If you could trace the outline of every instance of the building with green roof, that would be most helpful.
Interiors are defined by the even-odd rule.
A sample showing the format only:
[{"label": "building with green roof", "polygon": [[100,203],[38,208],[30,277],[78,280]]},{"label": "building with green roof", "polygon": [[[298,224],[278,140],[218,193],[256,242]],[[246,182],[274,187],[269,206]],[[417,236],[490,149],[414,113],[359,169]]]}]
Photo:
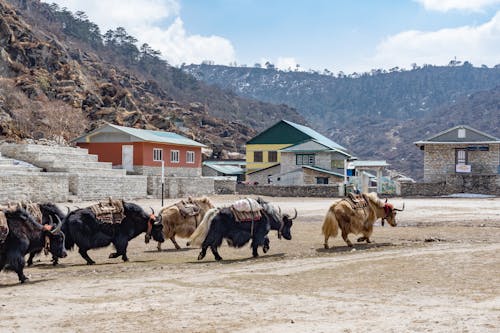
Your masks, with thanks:
[{"label": "building with green roof", "polygon": [[353,158],[346,148],[308,127],[285,120],[282,120],[272,126],[248,141],[246,146],[247,180],[263,183],[269,182],[286,185],[296,185],[339,182],[343,181],[344,167],[344,161]]}]

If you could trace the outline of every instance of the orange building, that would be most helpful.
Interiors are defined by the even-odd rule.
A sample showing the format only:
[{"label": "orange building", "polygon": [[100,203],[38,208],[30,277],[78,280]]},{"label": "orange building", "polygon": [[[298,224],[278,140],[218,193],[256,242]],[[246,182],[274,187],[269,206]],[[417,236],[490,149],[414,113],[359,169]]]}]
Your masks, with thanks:
[{"label": "orange building", "polygon": [[175,133],[169,132],[146,130],[120,126],[111,124],[107,124],[99,128],[73,140],[79,147],[88,149],[89,153],[97,155],[100,162],[111,162],[114,168],[125,168],[129,174],[160,175],[163,161],[165,176],[190,177],[201,176],[202,159],[201,150],[205,145]]}]

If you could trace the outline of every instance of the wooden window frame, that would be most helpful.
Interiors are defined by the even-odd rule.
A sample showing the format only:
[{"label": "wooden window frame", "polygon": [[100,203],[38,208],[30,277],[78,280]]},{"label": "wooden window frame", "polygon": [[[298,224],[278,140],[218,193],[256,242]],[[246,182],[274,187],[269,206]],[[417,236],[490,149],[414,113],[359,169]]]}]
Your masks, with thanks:
[{"label": "wooden window frame", "polygon": [[[254,162],[261,163],[263,162],[263,151],[254,151]],[[258,160],[257,158],[258,154],[260,154],[260,158]]]},{"label": "wooden window frame", "polygon": [[[276,151],[268,151],[268,162],[277,162],[278,160],[278,152]],[[274,158],[271,158],[272,157]]]}]

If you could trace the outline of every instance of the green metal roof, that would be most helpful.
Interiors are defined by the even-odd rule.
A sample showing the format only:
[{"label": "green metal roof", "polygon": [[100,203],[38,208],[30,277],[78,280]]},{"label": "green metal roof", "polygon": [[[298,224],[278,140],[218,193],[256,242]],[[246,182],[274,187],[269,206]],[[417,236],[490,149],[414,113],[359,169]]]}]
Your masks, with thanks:
[{"label": "green metal roof", "polygon": [[174,144],[190,146],[201,147],[207,147],[206,145],[190,139],[178,134],[172,132],[158,131],[149,130],[120,126],[112,124],[107,124],[93,131],[73,140],[75,142],[85,142],[85,138],[104,131],[111,128],[118,131],[126,133],[138,139],[143,141]]},{"label": "green metal roof", "polygon": [[309,139],[313,139],[320,143],[333,149],[345,151],[348,150],[307,126],[301,125],[286,120],[282,120],[267,129],[248,141],[247,144],[296,144],[305,141]]},{"label": "green metal roof", "polygon": [[[285,148],[278,150],[281,152],[307,153],[314,152],[319,152],[330,151],[337,152],[348,157],[352,156],[346,152],[339,149],[338,148],[329,146],[325,143],[318,142],[318,141],[314,139],[310,139]],[[304,148],[304,144],[308,144],[309,143],[317,144],[315,148],[311,148],[311,149]]]}]

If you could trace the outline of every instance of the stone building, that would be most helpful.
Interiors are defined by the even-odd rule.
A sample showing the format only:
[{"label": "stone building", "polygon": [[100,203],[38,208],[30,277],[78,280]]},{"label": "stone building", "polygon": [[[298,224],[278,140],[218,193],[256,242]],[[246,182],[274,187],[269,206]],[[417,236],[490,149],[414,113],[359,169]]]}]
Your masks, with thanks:
[{"label": "stone building", "polygon": [[461,125],[452,128],[435,135],[424,140],[415,142],[418,147],[424,151],[424,182],[433,182],[445,180],[448,176],[477,175],[498,175],[499,171],[500,157],[500,139],[467,126]]},{"label": "stone building", "polygon": [[460,125],[449,129],[423,140],[414,143],[424,152],[424,182],[416,184],[405,184],[401,190],[401,195],[437,195],[455,193],[473,193],[500,194],[500,139],[465,125]]}]

